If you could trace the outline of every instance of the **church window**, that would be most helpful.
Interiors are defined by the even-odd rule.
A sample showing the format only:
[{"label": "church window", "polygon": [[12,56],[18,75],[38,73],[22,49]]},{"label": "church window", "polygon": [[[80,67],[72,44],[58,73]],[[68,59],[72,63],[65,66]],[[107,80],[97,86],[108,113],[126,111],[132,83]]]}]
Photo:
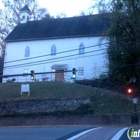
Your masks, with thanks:
[{"label": "church window", "polygon": [[56,55],[56,46],[53,44],[51,48],[51,55]]},{"label": "church window", "polygon": [[79,54],[84,54],[85,52],[85,47],[83,43],[82,42],[79,46]]},{"label": "church window", "polygon": [[29,57],[30,55],[30,48],[27,46],[25,49],[25,57]]}]

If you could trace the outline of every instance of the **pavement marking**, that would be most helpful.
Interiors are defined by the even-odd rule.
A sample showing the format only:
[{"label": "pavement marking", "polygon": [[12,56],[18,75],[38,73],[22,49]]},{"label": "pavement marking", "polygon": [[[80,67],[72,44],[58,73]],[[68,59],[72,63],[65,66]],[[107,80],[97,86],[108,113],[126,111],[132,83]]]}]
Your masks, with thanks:
[{"label": "pavement marking", "polygon": [[66,140],[73,140],[81,136],[94,130],[102,128],[103,127],[97,127],[99,128],[95,128],[87,130],[76,135]]},{"label": "pavement marking", "polygon": [[104,140],[106,140],[114,133],[120,129],[119,127],[117,130],[115,130],[107,136]]},{"label": "pavement marking", "polygon": [[126,127],[122,129],[111,139],[114,140],[120,139],[120,138],[124,132],[129,128],[127,127]]}]

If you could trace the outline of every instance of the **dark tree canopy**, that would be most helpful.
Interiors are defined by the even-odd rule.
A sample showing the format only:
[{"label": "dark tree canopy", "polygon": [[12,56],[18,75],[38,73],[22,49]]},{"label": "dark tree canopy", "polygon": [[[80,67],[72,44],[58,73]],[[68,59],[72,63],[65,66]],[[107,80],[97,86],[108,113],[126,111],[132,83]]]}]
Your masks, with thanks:
[{"label": "dark tree canopy", "polygon": [[97,9],[98,9],[100,13],[110,13],[109,16],[111,24],[106,33],[107,36],[110,41],[109,46],[108,44],[107,56],[109,60],[109,62],[108,66],[109,70],[108,75],[111,80],[113,80],[121,82],[126,82],[130,80],[133,76],[136,76],[140,81],[140,39],[139,41],[140,33],[140,1],[138,0],[132,1],[134,0],[112,0],[107,4],[105,4],[105,2],[101,0],[97,5]]},{"label": "dark tree canopy", "polygon": [[[5,43],[3,41],[6,36],[12,31],[17,24],[19,24],[20,20],[20,11],[25,5],[29,5],[28,6],[32,14],[31,20],[40,20],[44,18],[49,18],[51,17],[47,11],[47,9],[45,8],[40,8],[37,2],[37,0],[2,0],[2,1],[4,5],[4,9],[0,9],[0,54],[3,54],[1,55],[0,56],[0,75],[2,75],[3,67],[4,56],[5,48]],[[0,78],[0,83],[2,79],[3,78]]]},{"label": "dark tree canopy", "polygon": [[47,11],[48,10],[44,8],[40,8],[37,2],[37,0],[2,0],[2,1],[4,5],[4,9],[0,11],[0,15],[2,20],[1,23],[3,26],[0,27],[0,31],[1,37],[2,35],[4,36],[8,34],[20,21],[21,20],[20,17],[20,11],[25,5],[29,5],[28,6],[32,14],[32,20],[38,20],[42,19],[47,15],[49,15]]}]

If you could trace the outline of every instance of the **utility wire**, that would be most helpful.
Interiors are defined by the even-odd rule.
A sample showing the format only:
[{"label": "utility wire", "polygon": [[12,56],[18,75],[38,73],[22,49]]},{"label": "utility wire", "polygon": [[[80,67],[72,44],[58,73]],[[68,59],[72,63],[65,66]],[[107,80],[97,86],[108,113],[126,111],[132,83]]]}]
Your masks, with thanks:
[{"label": "utility wire", "polygon": [[[44,55],[33,57],[22,59],[15,60],[6,62],[4,63],[9,63],[14,62],[28,60],[42,57],[50,56],[52,54],[47,54],[45,55]],[[109,43],[102,43],[104,44],[99,44],[91,46],[88,46],[84,48],[84,49],[96,47],[103,45],[107,45]],[[79,50],[79,48],[75,49],[69,50],[68,51],[64,51],[56,53],[56,55],[60,54],[74,51]]]},{"label": "utility wire", "polygon": [[[32,62],[34,63],[36,63],[34,65],[46,64],[46,62],[48,63],[57,62],[61,61],[56,59],[59,59],[67,57],[72,57],[70,56],[64,56],[64,57],[52,59],[50,60],[51,59],[47,60],[43,60],[46,61],[42,63],[42,61],[40,62]],[[5,67],[3,68],[8,68],[9,67],[10,68],[15,67],[16,68],[20,67],[33,66],[33,65],[31,61],[30,63],[26,64],[21,64],[20,66],[18,65],[15,66],[15,65]],[[119,66],[125,67],[124,66],[138,65],[140,65],[140,64],[124,64]],[[94,55],[86,56],[82,56],[82,58],[85,57],[95,56],[99,55],[108,54],[106,53],[103,53]],[[74,59],[76,58],[68,58],[70,59],[65,59],[61,60],[62,61],[67,60]],[[80,54],[74,54],[76,55],[72,55],[75,56]],[[88,52],[86,53],[90,53],[92,52]],[[50,62],[47,61],[52,61]],[[115,67],[115,66],[114,65],[114,67]]]},{"label": "utility wire", "polygon": [[[71,57],[79,55],[84,55],[82,54],[72,54],[74,55],[69,55],[61,57],[54,58],[46,60],[42,60],[34,62],[32,62],[21,64],[14,65],[3,67],[6,68],[10,68],[17,67],[15,68],[19,67],[23,67],[30,66],[38,65],[43,64],[49,61],[57,60],[57,59],[61,59],[69,57]],[[100,50],[96,50],[88,52],[86,52],[83,54],[88,54],[94,52],[106,50],[107,49],[102,49]],[[61,60],[59,60],[59,61],[60,61]],[[37,63],[38,63],[39,64],[37,64]]]},{"label": "utility wire", "polygon": [[[46,61],[45,62],[59,59],[63,58],[68,57],[79,55],[80,54],[76,54],[72,55],[60,57],[55,58],[51,59],[38,61],[34,62],[26,63],[22,64],[24,63],[21,64],[8,66],[3,68],[17,67],[15,68],[19,67],[23,67],[35,65],[45,64],[41,62],[44,61],[42,62]],[[13,62],[26,60],[31,59],[37,58],[41,57],[48,56],[48,55],[43,55],[45,56],[40,56],[24,59],[18,60],[6,62],[4,63],[9,63]],[[108,48],[105,49],[96,50],[89,52],[85,52],[88,53],[95,52],[105,50]],[[112,43],[116,43],[116,41],[112,41],[114,42],[104,43],[99,45],[104,45]],[[61,52],[59,53],[63,53],[72,51],[79,50],[79,48],[77,49],[67,51]],[[100,46],[98,45],[94,45],[94,46],[90,46],[84,48],[96,47],[95,46]],[[133,65],[131,64],[123,64],[125,65],[121,65],[124,66]],[[97,54],[99,55],[106,54],[108,53],[100,53],[102,54]],[[35,64],[38,63],[40,64]],[[132,64],[135,65],[137,64]],[[115,51],[117,51],[116,49]],[[57,54],[59,54],[58,52]],[[138,63],[137,65],[139,65]],[[50,53],[49,55],[50,56]]]},{"label": "utility wire", "polygon": [[[49,56],[52,54],[48,54],[44,55],[33,57],[21,59],[10,61],[4,63],[9,63],[13,62],[26,60],[38,58],[43,57]],[[111,41],[113,42],[108,42],[104,43],[91,46],[84,47],[86,48],[84,49],[96,47],[104,45],[107,45],[111,43],[116,43],[116,41]],[[69,50],[68,51],[64,51],[56,53],[56,55],[59,54],[65,53],[73,51],[79,50],[79,48],[75,49]],[[119,40],[122,41],[124,40]]]},{"label": "utility wire", "polygon": [[[20,61],[24,61],[37,58],[49,56],[52,54],[46,54],[48,55],[44,55],[33,57],[22,59],[15,60],[6,62],[4,62],[5,64],[8,63],[16,62]],[[111,41],[113,42],[104,43],[96,45],[90,46],[85,47],[85,49],[93,47],[95,47],[103,45],[108,45],[112,43],[116,43],[116,41]],[[56,54],[56,55],[68,52],[79,50],[79,48],[71,50],[70,50],[57,53]],[[119,40],[122,41],[124,40]]]}]

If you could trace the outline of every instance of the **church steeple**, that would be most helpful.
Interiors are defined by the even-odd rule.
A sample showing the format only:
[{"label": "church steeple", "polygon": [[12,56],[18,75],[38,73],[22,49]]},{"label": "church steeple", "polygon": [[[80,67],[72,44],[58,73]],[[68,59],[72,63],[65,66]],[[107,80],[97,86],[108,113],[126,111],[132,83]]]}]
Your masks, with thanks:
[{"label": "church steeple", "polygon": [[25,5],[20,11],[21,23],[25,23],[30,20],[31,12],[27,5]]}]

